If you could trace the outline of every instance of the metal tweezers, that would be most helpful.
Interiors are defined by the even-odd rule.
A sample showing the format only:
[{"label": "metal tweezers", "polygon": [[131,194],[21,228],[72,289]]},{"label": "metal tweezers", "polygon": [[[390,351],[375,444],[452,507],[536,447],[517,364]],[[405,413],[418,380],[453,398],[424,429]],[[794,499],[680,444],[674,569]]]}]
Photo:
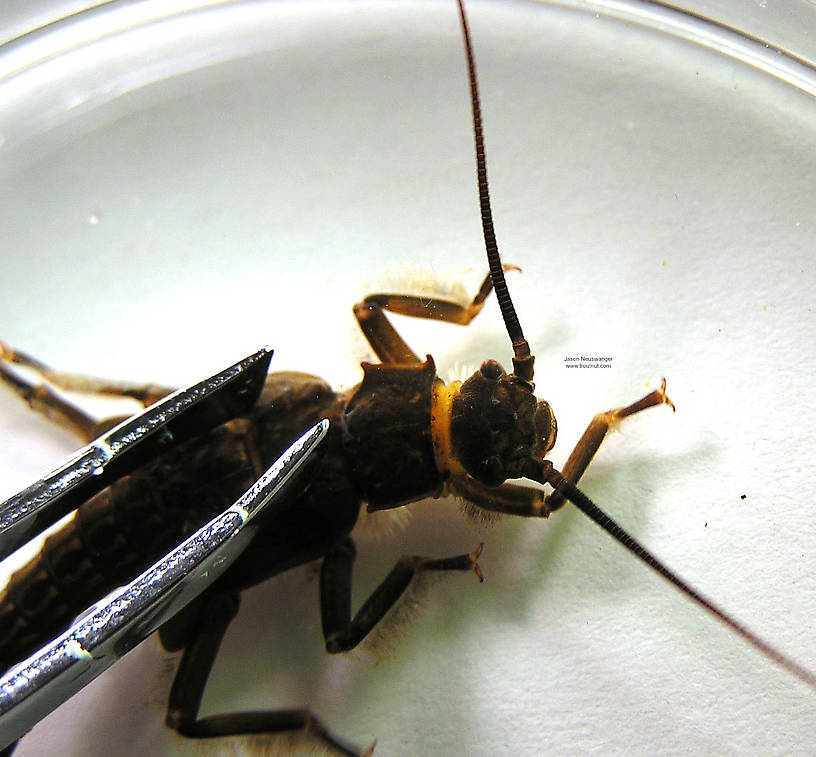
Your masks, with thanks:
[{"label": "metal tweezers", "polygon": [[[168,553],[129,584],[116,590],[79,616],[68,630],[0,677],[0,749],[4,749],[116,661],[212,584],[246,548],[254,535],[254,517],[273,502],[284,486],[312,453],[329,428],[326,419],[306,432],[231,506]],[[241,414],[254,404],[262,389],[273,351],[266,347],[192,387],[174,393],[122,423],[70,457],[63,465],[0,505],[0,560],[97,492],[163,450]]]}]

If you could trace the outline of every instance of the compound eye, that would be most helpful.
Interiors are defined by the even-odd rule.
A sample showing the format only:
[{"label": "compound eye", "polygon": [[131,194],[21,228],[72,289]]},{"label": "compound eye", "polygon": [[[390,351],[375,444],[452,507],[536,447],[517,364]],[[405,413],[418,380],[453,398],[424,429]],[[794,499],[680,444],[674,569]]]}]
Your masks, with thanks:
[{"label": "compound eye", "polygon": [[480,367],[480,374],[485,378],[492,381],[498,381],[501,377],[505,375],[505,372],[501,365],[495,360],[491,359],[484,361]]},{"label": "compound eye", "polygon": [[541,460],[552,449],[555,444],[557,435],[557,423],[553,412],[549,404],[546,401],[538,399],[537,403],[534,418],[536,433],[536,442],[533,454]]}]

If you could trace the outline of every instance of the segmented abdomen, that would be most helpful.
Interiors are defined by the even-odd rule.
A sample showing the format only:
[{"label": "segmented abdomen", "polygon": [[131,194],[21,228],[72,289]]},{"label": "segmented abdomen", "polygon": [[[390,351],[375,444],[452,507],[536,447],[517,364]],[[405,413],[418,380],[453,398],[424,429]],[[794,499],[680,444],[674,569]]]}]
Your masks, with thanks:
[{"label": "segmented abdomen", "polygon": [[329,449],[331,462],[322,466],[324,481],[302,505],[297,490],[289,495],[297,505],[292,512],[282,513],[270,541],[256,538],[258,556],[250,547],[227,575],[236,575],[236,588],[244,588],[276,572],[323,554],[333,541],[344,537],[356,519],[358,500],[345,488],[342,457],[337,449],[340,425],[336,424],[345,401],[321,379],[307,374],[288,372],[267,375],[262,395],[247,418],[236,420],[178,446],[96,495],[79,509],[75,519],[47,539],[40,554],[15,573],[0,598],[0,673],[24,659],[69,626],[78,614],[115,589],[133,579],[193,531],[234,502],[299,434],[323,417],[332,418],[334,444],[321,444],[320,457]]},{"label": "segmented abdomen", "polygon": [[76,616],[111,591],[131,580],[194,530],[233,502],[257,477],[249,452],[249,443],[245,433],[246,422],[234,422],[184,444],[99,493],[80,508],[75,518],[46,540],[40,553],[12,576],[0,599],[0,672],[27,657],[69,626]]}]

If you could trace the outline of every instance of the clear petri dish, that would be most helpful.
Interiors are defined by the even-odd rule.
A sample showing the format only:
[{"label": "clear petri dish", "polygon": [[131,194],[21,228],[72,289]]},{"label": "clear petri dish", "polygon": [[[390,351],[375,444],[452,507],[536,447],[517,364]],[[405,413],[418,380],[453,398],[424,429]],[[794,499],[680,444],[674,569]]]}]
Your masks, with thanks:
[{"label": "clear petri dish", "polygon": [[[635,400],[665,377],[678,413],[659,408],[632,419],[606,443],[582,482],[587,492],[682,575],[801,663],[816,668],[813,500],[814,427],[813,208],[816,204],[816,84],[806,28],[815,11],[806,3],[789,12],[706,4],[720,25],[652,3],[563,4],[474,2],[468,5],[480,79],[496,226],[505,260],[524,269],[508,282],[536,360],[537,393],[552,403],[561,429],[552,460],[561,464],[593,413]],[[23,18],[0,50],[0,241],[5,254],[0,301],[0,338],[66,370],[182,386],[265,342],[275,347],[274,369],[310,371],[347,390],[359,379],[359,361],[374,357],[356,329],[350,306],[371,291],[475,291],[486,269],[480,235],[466,79],[456,9],[448,2],[113,3],[67,16]],[[454,501],[411,504],[409,522],[386,537],[360,532],[354,603],[360,603],[401,554],[453,555],[485,542],[483,585],[464,575],[444,576],[406,604],[418,617],[393,621],[364,649],[341,658],[323,653],[314,568],[294,570],[248,592],[214,669],[201,712],[309,706],[338,733],[381,754],[567,754],[808,753],[816,708],[814,694],[711,620],[569,508],[543,523],[504,518],[492,526],[464,521]],[[38,726],[21,743],[18,754],[185,754],[224,746],[186,742],[162,726],[174,661],[152,639]],[[394,318],[400,332],[447,377],[492,357],[509,365],[510,349],[493,302],[468,328]],[[75,444],[4,392],[0,393],[1,482],[9,495],[57,463]],[[250,753],[266,741],[236,740]]]}]

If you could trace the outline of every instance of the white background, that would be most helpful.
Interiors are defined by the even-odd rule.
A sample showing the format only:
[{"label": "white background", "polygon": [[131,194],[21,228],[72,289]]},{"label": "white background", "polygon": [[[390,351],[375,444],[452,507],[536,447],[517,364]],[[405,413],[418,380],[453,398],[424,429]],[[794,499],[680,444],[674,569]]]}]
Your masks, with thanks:
[{"label": "white background", "polygon": [[[6,255],[0,289],[0,338],[66,370],[185,386],[267,342],[276,349],[273,368],[308,370],[348,389],[371,354],[355,328],[350,305],[371,290],[430,292],[429,277],[473,291],[484,274],[463,55],[455,10],[450,3],[234,3],[74,47],[71,28],[60,44],[72,49],[3,80],[0,95],[0,247]],[[524,268],[509,284],[537,361],[537,391],[554,406],[561,430],[553,459],[560,464],[594,412],[638,398],[666,376],[677,414],[660,407],[632,420],[606,444],[583,483],[587,492],[681,574],[803,664],[816,668],[814,483],[814,237],[816,109],[810,96],[728,58],[670,36],[590,14],[535,5],[476,3],[471,8],[498,236],[506,260]],[[416,617],[367,650],[334,659],[322,652],[314,569],[297,570],[246,593],[241,617],[228,634],[205,699],[204,714],[247,708],[309,706],[338,733],[363,745],[377,738],[377,754],[808,754],[816,736],[816,695],[707,617],[570,508],[545,523],[506,519],[489,528],[465,522],[453,502],[414,504],[408,527],[385,539],[360,537],[359,602],[403,552],[453,556],[485,541],[483,586],[467,575],[446,576],[427,589]],[[52,751],[88,755],[217,752],[224,743],[189,744],[161,725],[173,665],[151,639],[41,725],[19,747],[21,757]],[[56,463],[75,446],[5,392],[0,395],[0,484],[8,496]],[[433,353],[443,376],[492,356],[509,365],[510,351],[493,302],[469,328],[398,321],[417,353]],[[565,356],[612,356],[609,370],[566,370]]]}]

